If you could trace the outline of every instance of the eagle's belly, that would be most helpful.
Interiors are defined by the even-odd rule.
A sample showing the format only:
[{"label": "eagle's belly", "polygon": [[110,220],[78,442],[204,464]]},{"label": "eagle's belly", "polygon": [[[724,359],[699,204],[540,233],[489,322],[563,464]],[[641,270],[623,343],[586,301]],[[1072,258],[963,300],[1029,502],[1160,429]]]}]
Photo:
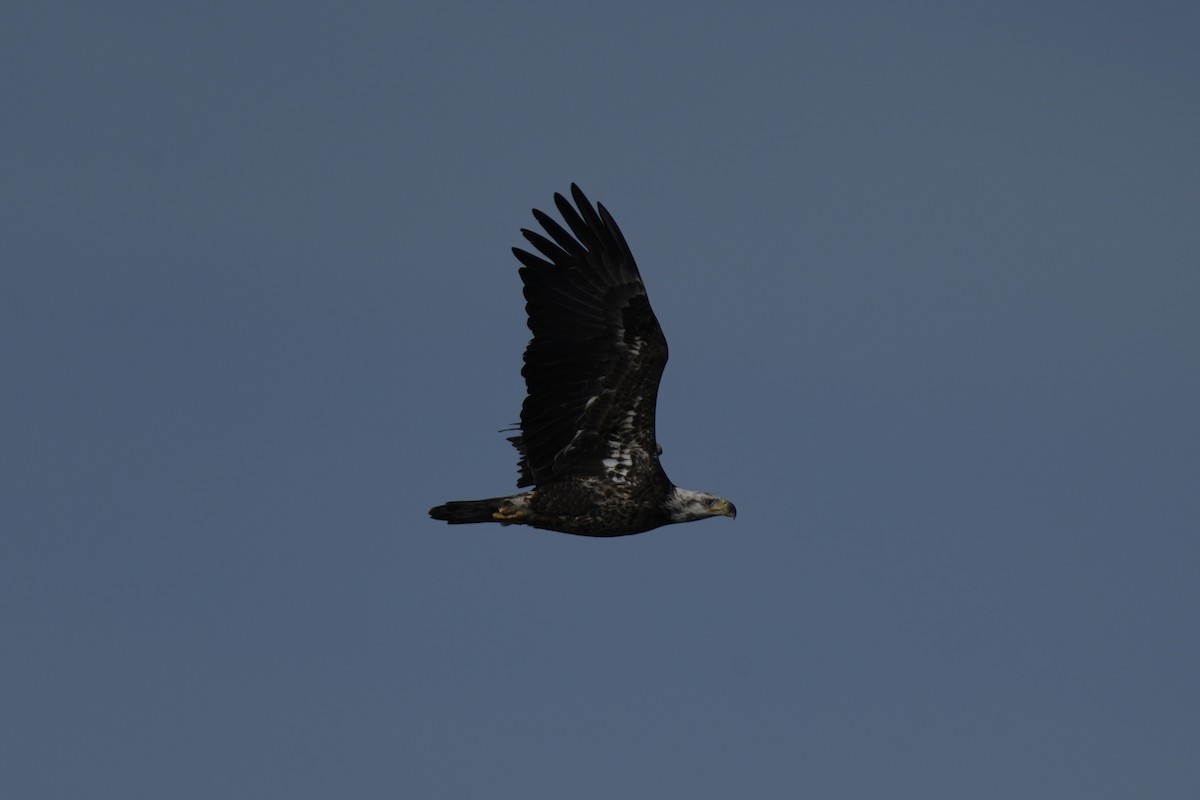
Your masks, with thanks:
[{"label": "eagle's belly", "polygon": [[618,536],[643,532],[667,523],[668,518],[663,507],[667,489],[656,484],[613,483],[601,478],[574,477],[539,487],[533,491],[529,506],[531,513],[525,522],[535,527],[589,536]]}]

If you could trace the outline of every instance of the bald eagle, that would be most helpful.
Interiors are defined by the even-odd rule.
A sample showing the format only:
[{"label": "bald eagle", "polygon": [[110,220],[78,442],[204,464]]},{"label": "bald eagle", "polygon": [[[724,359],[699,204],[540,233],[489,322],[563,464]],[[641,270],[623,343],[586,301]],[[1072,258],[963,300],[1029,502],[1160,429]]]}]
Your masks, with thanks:
[{"label": "bald eagle", "polygon": [[673,486],[660,464],[655,425],[657,389],[668,357],[667,343],[652,308],[632,254],[618,226],[602,204],[594,207],[574,183],[570,191],[576,207],[557,192],[553,200],[569,231],[537,208],[531,213],[549,237],[523,228],[521,233],[541,256],[513,247],[519,263],[532,339],[525,350],[523,374],[527,388],[516,436],[509,438],[519,453],[519,488],[534,487],[528,492],[482,500],[452,501],[429,510],[432,518],[452,524],[490,522],[524,525],[583,536],[614,537],[640,533],[669,524],[737,514],[734,504],[716,495]]}]

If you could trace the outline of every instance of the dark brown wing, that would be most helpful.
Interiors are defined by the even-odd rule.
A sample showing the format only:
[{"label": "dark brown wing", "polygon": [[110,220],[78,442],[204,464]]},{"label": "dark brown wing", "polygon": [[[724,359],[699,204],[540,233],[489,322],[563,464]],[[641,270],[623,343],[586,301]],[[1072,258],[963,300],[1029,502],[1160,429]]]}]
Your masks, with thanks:
[{"label": "dark brown wing", "polygon": [[570,232],[536,208],[532,214],[550,238],[526,229],[521,232],[542,257],[514,247],[520,262],[529,326],[534,335],[525,352],[523,374],[529,391],[521,410],[520,435],[511,439],[521,455],[519,487],[546,484],[568,476],[587,475],[603,476],[620,483],[661,476],[655,440],[655,414],[658,386],[668,355],[667,343],[648,300],[638,269],[620,230],[602,204],[594,208],[576,185],[570,188],[577,210],[559,193],[553,199]]}]

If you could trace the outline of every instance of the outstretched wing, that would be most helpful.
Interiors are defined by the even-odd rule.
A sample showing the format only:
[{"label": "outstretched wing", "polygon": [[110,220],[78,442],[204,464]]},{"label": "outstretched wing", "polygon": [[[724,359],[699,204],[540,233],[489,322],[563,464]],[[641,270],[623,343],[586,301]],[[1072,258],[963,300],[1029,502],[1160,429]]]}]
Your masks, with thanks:
[{"label": "outstretched wing", "polygon": [[602,204],[594,208],[579,188],[573,184],[570,191],[578,211],[559,193],[553,199],[570,232],[541,211],[532,211],[549,238],[528,229],[521,232],[542,257],[514,247],[520,262],[529,327],[534,335],[525,352],[523,374],[529,391],[522,407],[519,435],[511,439],[520,454],[518,487],[547,484],[571,475],[605,476],[615,482],[635,481],[654,472],[661,474],[655,440],[655,413],[658,385],[668,357],[667,343],[647,297],[638,269],[620,230]]}]

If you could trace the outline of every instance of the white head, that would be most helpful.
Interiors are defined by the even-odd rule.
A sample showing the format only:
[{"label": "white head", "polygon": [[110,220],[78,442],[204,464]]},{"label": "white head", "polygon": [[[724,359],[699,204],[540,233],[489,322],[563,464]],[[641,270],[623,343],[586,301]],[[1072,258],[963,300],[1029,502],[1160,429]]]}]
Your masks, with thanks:
[{"label": "white head", "polygon": [[667,498],[666,507],[672,522],[686,522],[716,516],[736,517],[736,507],[729,501],[709,493],[675,487]]}]

